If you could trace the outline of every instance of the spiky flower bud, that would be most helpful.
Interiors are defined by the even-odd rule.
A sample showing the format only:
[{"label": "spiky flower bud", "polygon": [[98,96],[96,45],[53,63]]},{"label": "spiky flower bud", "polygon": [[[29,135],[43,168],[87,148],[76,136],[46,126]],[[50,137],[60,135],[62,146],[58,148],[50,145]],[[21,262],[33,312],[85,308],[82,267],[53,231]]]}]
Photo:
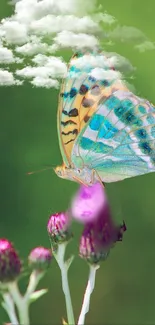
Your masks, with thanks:
[{"label": "spiky flower bud", "polygon": [[19,275],[21,271],[21,262],[19,257],[11,242],[6,239],[0,239],[0,281],[3,283],[11,282],[15,280]]},{"label": "spiky flower bud", "polygon": [[125,224],[122,225],[118,227],[114,226],[113,230],[111,229],[108,234],[108,232],[105,226],[105,229],[100,229],[99,233],[96,228],[95,230],[95,225],[92,224],[85,226],[80,242],[79,253],[80,257],[86,260],[91,264],[96,264],[100,262],[102,260],[106,260],[110,252],[110,250],[117,241],[122,241],[123,236],[123,232],[127,230]]},{"label": "spiky flower bud", "polygon": [[81,237],[79,251],[79,256],[84,259],[87,260],[88,263],[92,264],[96,264],[102,260],[107,258],[109,252],[107,251],[104,252],[101,247],[100,247],[96,241],[95,235],[92,229],[91,228],[89,229],[84,229],[83,233]]},{"label": "spiky flower bud", "polygon": [[48,233],[51,241],[52,246],[55,247],[59,244],[66,241],[70,241],[69,240],[72,236],[72,234],[70,230],[70,222],[68,214],[63,212],[59,212],[61,213],[58,213],[51,215],[48,221],[47,228]]},{"label": "spiky flower bud", "polygon": [[[116,226],[111,216],[110,206],[109,205],[104,188],[102,186],[102,195],[105,199],[102,199],[102,206],[100,206],[100,210],[96,209],[96,216],[94,220],[89,219],[85,222],[84,229],[80,242],[79,253],[80,257],[86,259],[89,263],[94,264],[106,259],[109,254],[111,247],[113,247],[115,242],[122,240],[124,231],[126,231],[126,227],[124,222],[122,226]],[[90,193],[90,198],[91,196],[93,201],[95,196],[94,190],[99,191],[100,184],[95,188],[94,186],[89,188]],[[83,207],[86,204],[82,203]],[[80,212],[83,216],[82,210]],[[94,211],[95,211],[94,205],[93,207]],[[96,201],[96,206],[98,203]],[[91,194],[92,189],[92,196]]]},{"label": "spiky flower bud", "polygon": [[52,257],[51,251],[49,249],[42,247],[35,247],[30,253],[28,258],[29,264],[32,268],[39,271],[43,271],[45,270],[49,267]]}]

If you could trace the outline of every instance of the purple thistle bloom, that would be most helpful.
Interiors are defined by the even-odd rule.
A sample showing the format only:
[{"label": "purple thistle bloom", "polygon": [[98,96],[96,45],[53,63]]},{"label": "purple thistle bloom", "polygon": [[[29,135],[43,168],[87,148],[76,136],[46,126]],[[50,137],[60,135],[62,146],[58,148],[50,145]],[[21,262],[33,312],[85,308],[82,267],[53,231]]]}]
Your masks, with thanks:
[{"label": "purple thistle bloom", "polygon": [[[113,247],[116,241],[121,241],[123,236],[124,231],[126,231],[126,227],[124,222],[122,226],[116,226],[111,216],[110,208],[103,187],[102,192],[103,197],[104,195],[104,200],[102,200],[102,205],[99,211],[94,208],[95,214],[96,212],[94,220],[89,220],[85,222],[84,229],[80,242],[79,255],[90,263],[97,263],[101,260],[105,260],[110,252],[110,248]],[[80,212],[84,222],[84,217],[82,207],[81,208]],[[93,194],[92,193],[93,200],[95,196],[94,191],[94,187],[92,190]],[[83,203],[82,201],[82,206],[85,206]],[[96,187],[96,188],[98,192],[98,188]]]},{"label": "purple thistle bloom", "polygon": [[0,281],[4,283],[14,281],[19,275],[21,271],[21,262],[19,257],[11,242],[6,239],[0,239]]},{"label": "purple thistle bloom", "polygon": [[83,223],[90,222],[94,220],[98,217],[99,213],[102,208],[107,202],[107,198],[105,194],[104,187],[99,183],[95,183],[94,185],[87,187],[83,185],[81,185],[79,190],[73,199],[71,207],[71,213],[74,218]]},{"label": "purple thistle bloom", "polygon": [[51,215],[50,217],[47,224],[47,229],[53,248],[58,246],[56,245],[59,244],[65,241],[68,241],[72,236],[71,232],[70,231],[70,219],[68,214],[63,212],[62,212]]},{"label": "purple thistle bloom", "polygon": [[35,247],[30,253],[28,258],[29,264],[32,268],[39,271],[46,270],[49,266],[52,258],[52,254],[50,250],[46,248],[42,247]]}]

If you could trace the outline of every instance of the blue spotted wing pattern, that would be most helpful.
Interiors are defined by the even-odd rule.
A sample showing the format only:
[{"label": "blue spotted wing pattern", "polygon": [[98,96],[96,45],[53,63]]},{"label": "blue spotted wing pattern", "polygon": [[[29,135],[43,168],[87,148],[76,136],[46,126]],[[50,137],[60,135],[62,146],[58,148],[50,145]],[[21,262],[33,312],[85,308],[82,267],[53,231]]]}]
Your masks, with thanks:
[{"label": "blue spotted wing pattern", "polygon": [[96,111],[78,136],[74,144],[72,151],[71,159],[75,167],[82,167],[86,166],[91,169],[95,169],[102,180],[106,182],[112,182],[135,176],[144,174],[155,171],[155,108],[152,104],[128,91],[117,90],[112,93],[109,98],[101,100]]},{"label": "blue spotted wing pattern", "polygon": [[[68,71],[67,76],[62,85],[60,93],[57,122],[58,124],[58,130],[59,142],[61,151],[65,165],[68,166],[72,165],[71,154],[72,149],[75,141],[78,135],[85,126],[90,118],[96,111],[98,108],[99,102],[104,98],[108,98],[113,91],[119,89],[127,90],[126,86],[119,80],[97,80],[90,75],[92,68],[91,64],[89,64],[89,60],[85,67],[81,68],[77,68],[75,64],[72,64],[72,60],[74,57],[75,60],[84,55],[76,54],[71,60],[68,66]],[[93,54],[88,53],[88,58],[90,54],[92,57]],[[110,66],[106,69],[112,69]],[[104,58],[103,54],[100,55]]]}]

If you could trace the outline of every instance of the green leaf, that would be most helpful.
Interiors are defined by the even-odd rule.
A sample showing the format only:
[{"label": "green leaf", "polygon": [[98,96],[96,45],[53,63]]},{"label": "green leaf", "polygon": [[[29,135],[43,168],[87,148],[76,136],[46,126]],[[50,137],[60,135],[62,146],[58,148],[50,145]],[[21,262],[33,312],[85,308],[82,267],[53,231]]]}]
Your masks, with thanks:
[{"label": "green leaf", "polygon": [[47,294],[48,289],[43,289],[36,291],[31,294],[30,297],[30,303],[35,301],[45,294],[46,292]]},{"label": "green leaf", "polygon": [[69,269],[73,261],[75,256],[73,254],[69,259],[65,261],[66,267],[67,265],[67,271]]}]

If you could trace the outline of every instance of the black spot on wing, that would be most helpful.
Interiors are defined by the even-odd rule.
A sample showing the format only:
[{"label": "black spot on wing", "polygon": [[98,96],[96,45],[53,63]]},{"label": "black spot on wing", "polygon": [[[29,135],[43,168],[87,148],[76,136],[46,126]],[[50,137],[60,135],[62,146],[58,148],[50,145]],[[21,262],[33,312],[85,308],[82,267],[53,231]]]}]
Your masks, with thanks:
[{"label": "black spot on wing", "polygon": [[84,122],[87,123],[90,118],[90,116],[86,115],[84,118]]},{"label": "black spot on wing", "polygon": [[69,124],[73,124],[76,125],[77,123],[71,120],[66,120],[68,121],[61,121],[61,125],[66,126]]},{"label": "black spot on wing", "polygon": [[78,116],[78,109],[76,108],[74,108],[71,110],[70,111],[68,114],[70,117],[74,117]]},{"label": "black spot on wing", "polygon": [[67,132],[62,131],[61,133],[64,135],[75,134],[77,135],[78,133],[78,129],[73,129],[75,130],[71,130]]},{"label": "black spot on wing", "polygon": [[76,139],[71,139],[65,143],[64,144],[66,145],[75,140]]},{"label": "black spot on wing", "polygon": [[79,94],[84,95],[88,92],[88,88],[89,89],[86,85],[82,84],[79,90]]},{"label": "black spot on wing", "polygon": [[86,98],[84,97],[82,101],[82,104],[85,108],[93,106],[93,104],[96,102],[92,99]]},{"label": "black spot on wing", "polygon": [[141,139],[147,139],[147,133],[145,129],[143,128],[136,130],[135,133],[136,136]]},{"label": "black spot on wing", "polygon": [[149,144],[148,142],[141,142],[139,145],[139,147],[144,154],[149,155],[152,153],[152,149]]},{"label": "black spot on wing", "polygon": [[76,96],[77,92],[76,88],[71,88],[70,93],[70,98],[72,98]]},{"label": "black spot on wing", "polygon": [[78,116],[78,109],[74,108],[72,109],[68,112],[66,110],[62,110],[62,112],[65,116],[66,115],[70,117],[74,117]]},{"label": "black spot on wing", "polygon": [[111,83],[107,80],[104,80],[101,82],[104,87],[106,87],[110,86]]}]

